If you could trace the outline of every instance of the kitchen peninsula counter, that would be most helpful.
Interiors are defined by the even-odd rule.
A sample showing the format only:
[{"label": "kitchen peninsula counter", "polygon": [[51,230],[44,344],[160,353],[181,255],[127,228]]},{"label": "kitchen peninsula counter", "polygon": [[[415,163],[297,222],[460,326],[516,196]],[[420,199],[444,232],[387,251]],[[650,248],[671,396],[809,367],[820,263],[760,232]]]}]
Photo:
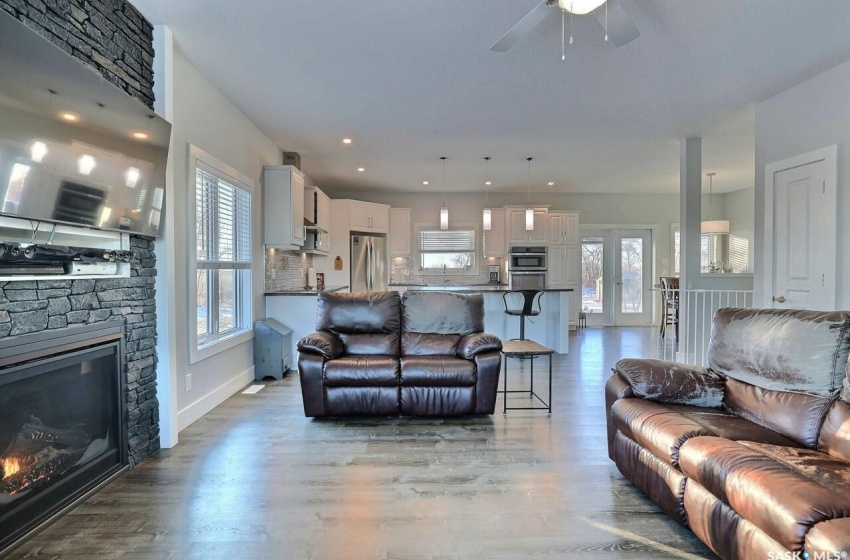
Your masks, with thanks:
[{"label": "kitchen peninsula counter", "polygon": [[[526,337],[563,354],[569,352],[569,331],[570,299],[574,290],[569,288],[547,288],[541,298],[541,315],[526,319]],[[316,290],[301,289],[265,293],[265,316],[277,320],[293,330],[293,356],[296,356],[295,343],[300,338],[315,331],[317,305]],[[410,285],[390,284],[389,289],[402,292],[406,290],[431,291],[453,291],[461,293],[482,292],[485,308],[485,330],[505,340],[519,337],[519,318],[505,314],[503,295],[511,290],[507,285]],[[327,287],[324,291],[348,291],[348,286]]]}]

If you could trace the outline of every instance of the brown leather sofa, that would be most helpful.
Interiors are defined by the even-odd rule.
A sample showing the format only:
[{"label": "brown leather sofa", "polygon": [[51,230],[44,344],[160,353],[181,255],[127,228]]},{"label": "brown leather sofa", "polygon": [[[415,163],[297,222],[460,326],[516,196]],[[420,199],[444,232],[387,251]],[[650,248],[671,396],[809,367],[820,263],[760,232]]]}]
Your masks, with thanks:
[{"label": "brown leather sofa", "polygon": [[850,558],[850,387],[848,357],[850,342],[850,312],[819,312],[790,310],[722,309],[715,314],[707,368],[649,359],[620,359],[606,385],[609,455],[621,472],[674,519],[691,530],[723,559]]},{"label": "brown leather sofa", "polygon": [[395,291],[363,293],[318,293],[317,332],[298,340],[298,367],[306,416],[395,415],[438,416],[492,414],[494,410],[501,362],[501,341],[494,335],[483,333],[484,306],[482,294],[465,294],[449,292],[406,292],[403,298]]}]

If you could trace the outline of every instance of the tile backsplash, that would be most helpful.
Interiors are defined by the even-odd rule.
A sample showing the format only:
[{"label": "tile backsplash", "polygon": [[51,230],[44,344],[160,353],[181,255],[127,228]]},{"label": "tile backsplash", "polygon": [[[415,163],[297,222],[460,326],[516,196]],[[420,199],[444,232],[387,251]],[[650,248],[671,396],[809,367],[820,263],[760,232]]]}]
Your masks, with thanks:
[{"label": "tile backsplash", "polygon": [[308,268],[313,267],[313,254],[275,249],[265,249],[265,292],[274,292],[278,291],[304,288],[307,282],[307,274]]},{"label": "tile backsplash", "polygon": [[475,275],[448,275],[444,277],[442,274],[421,274],[416,268],[411,258],[407,257],[392,257],[390,261],[390,284],[399,284],[417,283],[426,284],[441,284],[448,278],[450,284],[457,285],[478,284],[489,283],[489,265],[499,265],[502,270],[500,279],[502,283],[507,282],[502,265],[502,258],[486,258],[479,264],[479,273]]}]

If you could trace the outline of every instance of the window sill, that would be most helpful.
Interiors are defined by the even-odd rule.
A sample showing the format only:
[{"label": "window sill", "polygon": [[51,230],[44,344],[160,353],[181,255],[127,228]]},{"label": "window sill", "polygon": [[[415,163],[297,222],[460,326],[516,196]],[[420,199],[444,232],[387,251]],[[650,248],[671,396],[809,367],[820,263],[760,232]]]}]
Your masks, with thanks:
[{"label": "window sill", "polygon": [[217,339],[195,349],[190,349],[190,353],[189,360],[190,364],[195,364],[253,339],[253,330],[242,330],[233,333],[228,336]]}]

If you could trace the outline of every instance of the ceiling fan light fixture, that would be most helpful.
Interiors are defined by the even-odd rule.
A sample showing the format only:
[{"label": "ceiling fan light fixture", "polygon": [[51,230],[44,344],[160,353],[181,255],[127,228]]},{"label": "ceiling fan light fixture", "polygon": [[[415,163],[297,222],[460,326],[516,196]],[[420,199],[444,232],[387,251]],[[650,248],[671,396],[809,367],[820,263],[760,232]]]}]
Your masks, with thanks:
[{"label": "ceiling fan light fixture", "polygon": [[595,10],[605,3],[606,0],[558,0],[558,6],[565,11],[577,15],[585,15]]}]

